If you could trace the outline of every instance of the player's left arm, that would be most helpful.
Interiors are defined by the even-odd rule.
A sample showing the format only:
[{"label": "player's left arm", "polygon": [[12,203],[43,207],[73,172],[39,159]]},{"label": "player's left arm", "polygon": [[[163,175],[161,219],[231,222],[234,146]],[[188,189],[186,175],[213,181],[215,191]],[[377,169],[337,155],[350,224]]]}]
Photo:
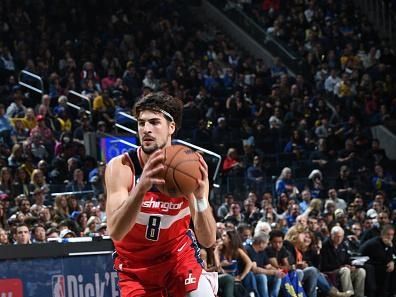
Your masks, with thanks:
[{"label": "player's left arm", "polygon": [[202,175],[202,179],[198,181],[199,186],[194,193],[193,193],[188,196],[190,209],[196,235],[199,243],[203,246],[208,248],[214,245],[216,241],[216,222],[213,216],[212,209],[209,204],[209,190],[208,171],[208,167],[202,156],[200,154],[200,168]]}]

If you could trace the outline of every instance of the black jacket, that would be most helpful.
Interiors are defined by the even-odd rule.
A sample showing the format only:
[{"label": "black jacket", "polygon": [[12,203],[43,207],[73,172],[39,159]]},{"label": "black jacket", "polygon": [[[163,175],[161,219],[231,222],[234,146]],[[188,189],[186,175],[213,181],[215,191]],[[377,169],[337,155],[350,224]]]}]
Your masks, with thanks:
[{"label": "black jacket", "polygon": [[385,245],[382,240],[381,237],[377,237],[370,239],[363,244],[359,249],[360,253],[364,256],[369,256],[370,258],[367,263],[369,264],[378,265],[382,265],[387,266],[385,265],[391,261],[392,261],[393,255],[395,251],[395,247],[390,247]]},{"label": "black jacket", "polygon": [[375,226],[370,229],[365,231],[362,233],[360,241],[361,243],[362,244],[367,241],[378,236],[379,236],[381,231],[379,227]]},{"label": "black jacket", "polygon": [[321,268],[323,272],[332,271],[338,269],[345,265],[351,265],[350,257],[348,253],[348,249],[344,242],[339,245],[337,249],[334,246],[330,238],[324,241],[321,251]]}]

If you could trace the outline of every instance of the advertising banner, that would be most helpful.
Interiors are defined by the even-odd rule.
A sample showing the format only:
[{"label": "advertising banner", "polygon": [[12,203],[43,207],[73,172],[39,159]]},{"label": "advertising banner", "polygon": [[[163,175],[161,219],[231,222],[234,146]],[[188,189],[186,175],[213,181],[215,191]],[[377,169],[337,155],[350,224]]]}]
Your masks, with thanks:
[{"label": "advertising banner", "polygon": [[107,163],[108,162],[115,157],[120,155],[132,149],[132,147],[127,143],[132,143],[136,145],[137,141],[136,137],[132,136],[119,136],[115,137],[102,137],[99,144],[100,148],[101,160]]},{"label": "advertising banner", "polygon": [[113,262],[110,255],[94,255],[90,256],[82,256],[40,259],[6,260],[0,261],[0,297],[107,297],[120,297],[117,274],[113,269]]}]

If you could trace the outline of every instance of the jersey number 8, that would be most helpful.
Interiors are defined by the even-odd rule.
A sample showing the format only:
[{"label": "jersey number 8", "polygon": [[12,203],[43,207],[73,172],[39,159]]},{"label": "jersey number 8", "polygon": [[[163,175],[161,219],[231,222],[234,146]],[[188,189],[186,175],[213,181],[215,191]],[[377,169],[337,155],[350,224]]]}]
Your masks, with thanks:
[{"label": "jersey number 8", "polygon": [[146,228],[146,237],[148,240],[157,241],[159,236],[160,230],[161,217],[157,216],[150,216],[149,221]]}]

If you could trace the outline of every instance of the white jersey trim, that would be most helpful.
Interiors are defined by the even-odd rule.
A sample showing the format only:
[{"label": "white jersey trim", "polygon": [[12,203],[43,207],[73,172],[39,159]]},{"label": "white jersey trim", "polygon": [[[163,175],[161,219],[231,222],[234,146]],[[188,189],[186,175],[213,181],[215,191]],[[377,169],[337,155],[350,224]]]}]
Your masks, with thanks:
[{"label": "white jersey trim", "polygon": [[140,212],[137,217],[136,222],[137,223],[141,225],[147,226],[149,221],[149,218],[154,215],[155,216],[161,217],[160,229],[168,229],[177,221],[189,215],[190,215],[190,211],[189,207],[187,207],[182,210],[176,215],[171,215],[152,213],[153,214],[148,213]]}]

